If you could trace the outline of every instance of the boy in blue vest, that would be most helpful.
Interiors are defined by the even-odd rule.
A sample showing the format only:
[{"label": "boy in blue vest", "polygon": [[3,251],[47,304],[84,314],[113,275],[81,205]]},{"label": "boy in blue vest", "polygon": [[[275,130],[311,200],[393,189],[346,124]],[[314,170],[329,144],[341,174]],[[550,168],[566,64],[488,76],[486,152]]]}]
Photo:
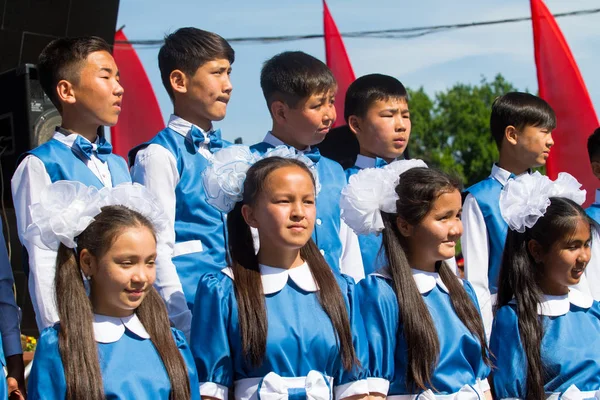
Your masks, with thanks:
[{"label": "boy in blue vest", "polygon": [[[403,84],[394,77],[378,74],[372,74],[357,78],[349,87],[346,93],[344,108],[344,115],[348,128],[357,138],[359,145],[359,153],[353,166],[345,170],[348,179],[359,171],[365,168],[379,168],[384,166],[403,155],[409,140],[411,131],[411,123],[408,102],[408,94]],[[373,234],[358,236],[366,276],[384,266],[385,260],[382,248],[382,236]]]},{"label": "boy in blue vest", "polygon": [[98,131],[101,126],[114,126],[117,122],[124,90],[119,82],[119,72],[111,53],[111,48],[103,39],[96,37],[59,38],[49,43],[39,56],[38,71],[40,82],[46,94],[60,113],[62,118],[61,126],[57,128],[51,140],[23,154],[11,182],[19,236],[28,254],[29,264],[28,284],[39,330],[58,322],[54,293],[54,283],[56,252],[48,249],[42,249],[21,237],[31,222],[30,205],[40,202],[40,195],[44,187],[59,180],[78,181],[97,188],[108,187],[131,181],[126,161],[112,153],[112,147]]},{"label": "boy in blue vest", "polygon": [[174,110],[167,127],[149,141],[131,150],[129,156],[133,180],[144,185],[158,198],[171,222],[170,229],[163,233],[167,239],[168,250],[156,259],[157,266],[174,264],[177,272],[172,278],[181,280],[187,304],[180,304],[181,322],[178,327],[189,335],[192,309],[199,279],[203,273],[222,270],[227,265],[226,254],[225,215],[207,203],[202,181],[202,172],[207,166],[213,152],[230,144],[222,139],[220,131],[213,128],[213,121],[220,121],[225,117],[227,104],[231,95],[232,87],[230,79],[231,65],[234,61],[234,52],[229,43],[217,34],[194,28],[182,28],[166,37],[158,57],[163,84],[173,102]]},{"label": "boy in blue vest", "polygon": [[357,279],[364,277],[364,271],[357,237],[340,218],[340,209],[339,205],[341,192],[346,183],[346,177],[340,165],[334,161],[322,156],[314,146],[322,141],[335,121],[336,115],[334,104],[337,83],[331,71],[323,62],[303,52],[283,52],[266,61],[261,72],[261,85],[272,119],[272,128],[261,143],[255,144],[252,149],[262,154],[274,146],[285,145],[302,153],[316,163],[321,188],[316,201],[317,213],[313,238],[321,253],[334,271],[340,271]]},{"label": "boy in blue vest", "polygon": [[[585,273],[589,284],[589,288],[592,295],[595,299],[600,301],[600,236],[598,233],[598,227],[594,227],[593,232],[591,262],[586,269]],[[595,176],[600,180],[600,128],[597,128],[594,132],[588,139],[587,144],[587,148],[592,170]],[[600,189],[596,189],[595,200],[593,204],[586,209],[587,214],[597,223],[600,224]]]},{"label": "boy in blue vest", "polygon": [[476,292],[481,310],[487,335],[489,336],[493,319],[492,309],[496,299],[499,273],[508,226],[501,216],[499,205],[500,194],[507,181],[521,174],[529,173],[532,168],[545,165],[553,144],[552,131],[556,126],[556,119],[554,111],[543,99],[527,93],[511,92],[497,98],[492,105],[490,124],[491,134],[499,150],[499,161],[493,165],[490,176],[467,189],[463,207],[462,220],[463,224],[462,249],[465,261],[465,278],[471,282]]}]

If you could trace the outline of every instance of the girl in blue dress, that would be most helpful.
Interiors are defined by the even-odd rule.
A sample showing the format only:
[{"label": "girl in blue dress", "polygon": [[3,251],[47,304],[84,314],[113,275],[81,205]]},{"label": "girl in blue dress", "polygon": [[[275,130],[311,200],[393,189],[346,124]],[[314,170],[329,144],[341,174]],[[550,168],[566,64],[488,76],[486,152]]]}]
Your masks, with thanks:
[{"label": "girl in blue dress", "polygon": [[369,347],[369,388],[372,396],[396,399],[433,398],[456,399],[476,399],[491,398],[487,377],[490,371],[485,335],[474,290],[468,282],[458,279],[443,261],[455,255],[455,246],[462,232],[460,183],[441,172],[425,168],[420,160],[394,161],[381,169],[366,169],[359,172],[343,192],[342,216],[351,228],[382,232],[387,265],[359,283],[360,306],[365,325]]},{"label": "girl in blue dress", "polygon": [[[367,383],[360,365],[366,363],[366,352],[360,353],[365,331],[357,309],[354,284],[351,278],[334,274],[311,238],[316,216],[315,199],[315,178],[305,163],[312,164],[307,158],[285,148],[276,148],[275,152],[290,158],[267,155],[265,159],[251,154],[248,148],[236,146],[221,151],[217,157],[250,160],[228,163],[223,170],[235,175],[219,176],[219,168],[208,168],[208,182],[218,181],[223,191],[240,196],[228,204],[233,207],[227,217],[230,260],[230,266],[218,273],[205,275],[198,286],[192,321],[191,345],[198,372],[202,397],[224,400],[229,398],[242,399],[310,398],[324,400],[335,398],[362,398],[368,395]],[[257,229],[261,249],[256,252],[250,227]],[[243,172],[237,167],[244,165],[248,172]],[[245,180],[235,178],[245,175]]]},{"label": "girl in blue dress", "polygon": [[585,191],[580,190],[580,184],[568,174],[561,174],[555,183],[537,173],[520,176],[506,185],[500,197],[500,210],[509,227],[500,274],[497,305],[490,343],[491,350],[496,358],[496,368],[493,374],[493,385],[497,398],[518,398],[539,400],[548,398],[579,399],[600,397],[600,304],[588,295],[570,287],[578,283],[590,259],[591,221],[580,205],[585,201]]},{"label": "girl in blue dress", "polygon": [[[181,332],[170,328],[164,301],[153,287],[155,276],[156,240],[154,218],[119,204],[118,199],[131,199],[137,209],[156,207],[147,199],[148,194],[141,186],[128,184],[98,192],[79,183],[62,181],[51,185],[42,196],[48,204],[40,204],[34,214],[34,223],[27,231],[41,233],[37,238],[46,243],[59,241],[55,283],[56,299],[60,322],[42,331],[38,342],[28,387],[29,399],[199,399],[195,369],[191,353]],[[85,286],[89,285],[89,297]]]}]

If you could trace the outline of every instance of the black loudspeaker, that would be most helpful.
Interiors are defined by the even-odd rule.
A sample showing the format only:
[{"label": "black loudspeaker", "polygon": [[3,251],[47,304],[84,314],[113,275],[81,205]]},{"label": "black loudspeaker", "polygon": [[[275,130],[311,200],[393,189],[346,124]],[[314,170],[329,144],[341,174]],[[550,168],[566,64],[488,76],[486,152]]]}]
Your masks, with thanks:
[{"label": "black loudspeaker", "polygon": [[96,35],[103,38],[110,44],[114,43],[119,0],[0,0],[0,66],[0,72],[15,68],[22,64],[28,63],[35,64],[42,49],[54,38]]}]

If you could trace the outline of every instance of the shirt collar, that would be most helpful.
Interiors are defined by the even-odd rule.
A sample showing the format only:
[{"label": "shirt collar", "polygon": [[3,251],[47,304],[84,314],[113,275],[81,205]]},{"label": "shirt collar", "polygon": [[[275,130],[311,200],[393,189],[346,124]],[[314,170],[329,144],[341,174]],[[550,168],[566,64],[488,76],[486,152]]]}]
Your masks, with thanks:
[{"label": "shirt collar", "polygon": [[374,168],[376,164],[376,159],[371,157],[363,156],[365,155],[358,154],[356,159],[355,166],[362,169],[370,168]]},{"label": "shirt collar", "polygon": [[[593,298],[587,294],[575,289],[569,289],[569,294],[559,296],[547,295],[543,295],[542,301],[538,305],[537,314],[545,316],[561,316],[567,314],[570,310],[571,303],[572,304],[580,308],[589,309],[593,304]],[[509,303],[516,304],[516,299],[512,299]]]},{"label": "shirt collar", "polygon": [[147,339],[151,338],[135,313],[130,316],[123,318],[94,314],[93,329],[96,342],[103,343],[112,343],[118,341],[123,335],[126,329],[143,339]]},{"label": "shirt collar", "polygon": [[[426,294],[430,292],[436,285],[440,287],[445,293],[449,293],[449,291],[439,275],[439,273],[434,272],[430,272],[414,269],[411,268],[413,278],[416,284],[420,294]],[[384,267],[373,274],[384,278],[390,280],[392,279],[389,271],[388,267]],[[462,283],[464,281],[458,280]]]},{"label": "shirt collar", "polygon": [[[263,141],[275,147],[283,145],[284,146],[291,147],[280,139],[274,136],[270,130],[266,135]],[[302,153],[307,152],[311,150],[311,149],[310,145],[308,147],[302,150],[295,149],[299,152]]]},{"label": "shirt collar", "polygon": [[204,143],[209,143],[208,133],[214,130],[213,128],[208,132],[205,131],[201,128],[174,114],[171,114],[167,126],[174,131],[183,136],[187,138],[192,126],[194,126],[203,134],[205,138]]},{"label": "shirt collar", "polygon": [[[72,148],[77,138],[77,136],[81,136],[83,140],[90,142],[88,139],[79,134],[74,132],[70,132],[60,127],[56,127],[55,133],[52,138],[64,144],[70,148]],[[92,144],[92,150],[96,151],[99,137],[97,136],[95,141]]]},{"label": "shirt collar", "polygon": [[[505,186],[508,181],[511,177],[511,174],[514,178],[514,174],[500,167],[496,164],[494,164],[492,168],[491,177],[495,179],[504,186]],[[527,171],[522,174],[527,174],[531,173],[531,170],[527,170]]]},{"label": "shirt collar", "polygon": [[[261,264],[259,264],[263,289],[263,293],[266,295],[276,293],[282,290],[290,278],[298,287],[307,292],[315,292],[319,290],[308,265],[306,262],[297,267],[288,269],[272,267]],[[221,271],[234,280],[232,269],[229,266]]]}]

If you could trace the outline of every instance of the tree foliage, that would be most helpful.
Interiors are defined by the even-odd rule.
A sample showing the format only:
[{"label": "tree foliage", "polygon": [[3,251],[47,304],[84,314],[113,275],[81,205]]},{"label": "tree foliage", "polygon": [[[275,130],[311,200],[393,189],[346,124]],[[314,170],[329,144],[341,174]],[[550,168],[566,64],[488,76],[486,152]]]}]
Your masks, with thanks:
[{"label": "tree foliage", "polygon": [[417,90],[409,90],[412,130],[409,146],[410,158],[423,158],[429,165],[460,176],[467,187],[489,176],[492,163],[498,160],[498,150],[489,130],[489,123],[491,106],[495,98],[505,93],[517,90],[514,86],[505,80],[501,75],[497,75],[490,83],[483,77],[479,85],[457,84],[443,92],[436,93],[433,99],[426,94],[422,87]]}]

